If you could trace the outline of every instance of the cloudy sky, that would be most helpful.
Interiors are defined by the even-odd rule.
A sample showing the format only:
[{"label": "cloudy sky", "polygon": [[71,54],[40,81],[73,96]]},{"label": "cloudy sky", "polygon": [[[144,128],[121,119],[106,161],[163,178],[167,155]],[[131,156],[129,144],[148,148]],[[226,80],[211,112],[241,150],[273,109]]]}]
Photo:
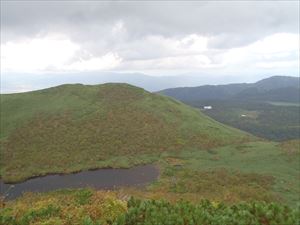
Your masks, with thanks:
[{"label": "cloudy sky", "polygon": [[[148,1],[119,1],[115,2],[95,1],[44,1],[1,1],[1,81],[6,85],[0,87],[4,89],[17,89],[21,79],[33,81],[35,76],[40,79],[44,74],[52,74],[52,79],[60,81],[61,74],[69,74],[80,73],[83,78],[85,73],[96,72],[100,74],[104,72],[138,72],[156,76],[165,76],[182,74],[182,80],[187,73],[199,76],[236,76],[238,82],[245,76],[245,81],[271,75],[280,74],[295,76],[299,75],[299,1],[190,1]],[[20,81],[14,84],[11,80]],[[9,83],[12,87],[4,87]],[[29,89],[35,88],[33,83]]]}]

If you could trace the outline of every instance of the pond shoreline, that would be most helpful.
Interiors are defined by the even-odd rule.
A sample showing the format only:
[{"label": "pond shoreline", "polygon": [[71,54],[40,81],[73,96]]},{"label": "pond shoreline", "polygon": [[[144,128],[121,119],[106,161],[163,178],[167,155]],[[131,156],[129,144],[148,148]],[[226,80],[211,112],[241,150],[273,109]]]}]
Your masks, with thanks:
[{"label": "pond shoreline", "polygon": [[14,199],[22,195],[23,192],[45,192],[59,189],[70,188],[84,188],[88,187],[96,189],[114,189],[119,187],[134,186],[143,186],[156,180],[159,175],[159,170],[156,165],[149,164],[147,165],[141,165],[129,168],[105,168],[85,170],[77,172],[67,173],[56,173],[33,177],[21,182],[13,183],[6,183],[0,180],[1,189],[0,194],[9,199]]},{"label": "pond shoreline", "polygon": [[128,167],[113,167],[109,166],[105,167],[98,167],[86,169],[83,169],[73,170],[69,172],[52,172],[41,174],[34,175],[23,179],[19,179],[15,181],[4,181],[4,179],[0,177],[0,183],[9,184],[9,185],[13,185],[25,182],[32,179],[41,178],[49,176],[57,175],[62,176],[74,174],[77,174],[83,172],[93,171],[109,169],[130,169],[139,166],[151,165],[149,164],[138,164],[140,165],[135,165]]},{"label": "pond shoreline", "polygon": [[33,175],[19,179],[11,180],[6,181],[3,177],[4,176],[0,176],[0,183],[9,184],[14,185],[12,184],[17,184],[22,183],[29,180],[39,178],[45,177],[47,176],[58,175],[62,176],[71,174],[75,174],[79,173],[84,172],[106,169],[129,169],[140,166],[152,165],[156,165],[154,164],[144,163],[146,164],[133,164],[129,166],[115,166],[117,167],[111,166],[98,166],[85,168],[81,169],[73,170],[65,172],[49,172]]}]

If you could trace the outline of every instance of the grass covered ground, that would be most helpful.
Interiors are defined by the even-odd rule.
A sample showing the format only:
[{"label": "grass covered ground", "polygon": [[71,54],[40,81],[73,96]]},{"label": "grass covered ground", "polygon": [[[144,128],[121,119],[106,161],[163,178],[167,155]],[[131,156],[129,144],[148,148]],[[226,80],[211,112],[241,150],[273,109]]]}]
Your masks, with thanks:
[{"label": "grass covered ground", "polygon": [[299,152],[290,153],[289,149],[297,148],[297,140],[285,143],[265,142],[252,142],[222,147],[218,147],[207,150],[191,149],[175,152],[166,152],[160,155],[160,157],[152,159],[160,169],[160,176],[158,180],[143,189],[129,188],[123,189],[127,195],[158,200],[163,199],[173,202],[183,199],[196,203],[204,199],[216,202],[223,202],[227,204],[236,204],[242,202],[256,201],[275,202],[282,204],[289,205],[293,207],[300,201],[300,171],[299,164],[300,156]]},{"label": "grass covered ground", "polygon": [[[235,202],[251,200],[278,201],[287,204],[296,205],[300,200],[300,156],[299,151],[291,155],[287,149],[293,149],[298,148],[299,141],[294,140],[292,143],[288,142],[281,144],[274,142],[252,142],[243,144],[214,148],[207,151],[201,151],[194,149],[183,151],[179,153],[174,153],[164,154],[161,164],[164,169],[160,180],[153,186],[154,190],[164,190],[177,193],[196,193],[198,196],[214,200],[230,202]],[[286,147],[287,144],[293,147]],[[173,159],[170,164],[170,158]]]},{"label": "grass covered ground", "polygon": [[214,121],[197,110],[170,98],[147,92],[142,89],[125,84],[105,84],[95,86],[73,85],[65,85],[39,91],[17,94],[1,95],[1,175],[3,180],[7,182],[17,182],[33,176],[44,175],[48,173],[67,173],[87,169],[106,167],[126,167],[150,162],[164,152],[175,152],[190,148],[207,149],[218,146],[223,146],[234,143],[242,143],[256,138],[248,134]]}]

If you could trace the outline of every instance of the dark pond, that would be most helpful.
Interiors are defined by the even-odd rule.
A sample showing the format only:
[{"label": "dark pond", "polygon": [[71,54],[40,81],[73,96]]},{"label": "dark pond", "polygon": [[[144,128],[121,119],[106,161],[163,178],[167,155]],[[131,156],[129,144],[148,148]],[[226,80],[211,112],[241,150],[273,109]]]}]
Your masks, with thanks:
[{"label": "dark pond", "polygon": [[120,187],[129,186],[142,186],[155,180],[159,176],[159,171],[152,165],[145,165],[127,169],[102,169],[89,171],[85,171],[73,174],[61,175],[50,175],[42,177],[33,178],[28,180],[21,183],[13,184],[6,184],[0,181],[1,189],[1,195],[5,195],[5,199],[14,199],[20,196],[24,192],[45,192],[65,188],[78,188],[91,187],[97,189],[112,189]]}]

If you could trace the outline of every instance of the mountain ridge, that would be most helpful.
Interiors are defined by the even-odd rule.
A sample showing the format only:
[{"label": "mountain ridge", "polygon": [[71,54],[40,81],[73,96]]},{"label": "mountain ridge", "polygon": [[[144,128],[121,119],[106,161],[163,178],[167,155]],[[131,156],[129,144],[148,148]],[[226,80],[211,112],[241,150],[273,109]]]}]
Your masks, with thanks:
[{"label": "mountain ridge", "polygon": [[[159,93],[172,97],[182,101],[188,101],[207,100],[211,99],[215,100],[230,99],[230,98],[247,99],[247,95],[254,96],[254,98],[259,100],[259,95],[265,95],[264,98],[271,101],[275,100],[271,96],[269,100],[267,97],[273,90],[283,88],[289,88],[293,89],[296,94],[300,93],[300,88],[299,77],[277,76],[274,76],[258,81],[254,83],[240,83],[221,85],[208,85],[193,87],[188,87],[165,89],[158,92]],[[290,95],[284,98],[279,100],[284,101],[289,101],[291,96],[293,96],[291,99],[294,103],[295,102],[299,101],[299,95],[294,96],[294,95]]]},{"label": "mountain ridge", "polygon": [[[61,85],[67,83],[75,84],[76,83],[81,83],[87,85],[93,85],[113,82],[114,83],[128,83],[135,86],[141,87],[148,91],[155,92],[168,88],[185,87],[190,87],[204,85],[218,85],[243,82],[247,80],[254,82],[253,76],[240,76],[227,74],[215,76],[212,74],[207,74],[199,72],[194,72],[179,74],[163,74],[151,75],[139,72],[100,72],[97,71],[93,72],[83,72],[67,74],[63,73],[58,73],[56,74],[59,79],[54,79],[53,74],[49,73],[42,74],[41,76],[37,76],[34,74],[12,73],[8,73],[3,76],[1,80],[1,93],[15,93],[36,90]],[[260,75],[259,78],[267,77],[265,75]]]}]

